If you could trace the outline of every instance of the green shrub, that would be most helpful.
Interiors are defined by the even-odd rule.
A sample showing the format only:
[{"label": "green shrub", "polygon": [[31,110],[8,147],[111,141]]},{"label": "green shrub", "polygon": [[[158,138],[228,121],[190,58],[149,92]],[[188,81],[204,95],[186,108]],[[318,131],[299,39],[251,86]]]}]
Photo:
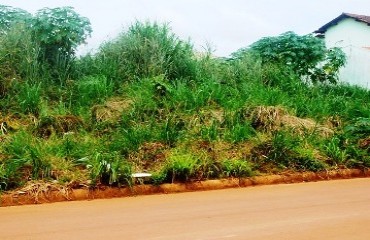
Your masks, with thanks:
[{"label": "green shrub", "polygon": [[118,152],[102,153],[96,152],[89,157],[84,159],[79,163],[85,165],[89,171],[90,175],[90,180],[92,181],[92,185],[95,185],[99,183],[103,184],[116,185],[121,186],[119,185],[126,184],[131,186],[132,182],[131,176],[132,172],[132,166],[117,153]]},{"label": "green shrub", "polygon": [[18,77],[25,78],[25,80],[39,81],[44,80],[53,83],[59,83],[63,85],[70,75],[77,46],[84,42],[92,31],[89,20],[79,15],[70,7],[52,8],[42,8],[34,16],[23,10],[6,6],[0,5],[0,29],[1,33],[0,42],[0,59],[3,59],[2,54],[5,51],[7,55],[5,62],[0,63],[4,67],[0,67],[0,76],[3,75],[9,79],[9,75],[14,75]]},{"label": "green shrub", "polygon": [[344,129],[346,136],[356,140],[370,136],[370,118],[357,118],[352,121],[352,123],[348,124]]},{"label": "green shrub", "polygon": [[25,11],[21,9],[8,6],[4,5],[0,5],[0,31],[1,35],[2,35],[6,33],[13,27],[18,24],[23,24],[31,19],[32,15]]},{"label": "green shrub", "polygon": [[73,95],[71,97],[74,102],[80,106],[92,106],[90,105],[101,103],[111,96],[112,96],[114,91],[112,82],[108,80],[105,76],[89,76],[81,79],[75,82],[74,91]]},{"label": "green shrub", "polygon": [[221,166],[222,170],[224,176],[229,177],[235,177],[237,178],[248,177],[252,176],[253,172],[251,167],[249,163],[247,161],[243,160],[231,159],[233,160],[225,160],[221,162]]},{"label": "green shrub", "polygon": [[219,129],[220,125],[218,121],[216,120],[212,120],[211,124],[205,125],[207,124],[202,125],[200,131],[200,135],[202,138],[203,139],[210,142],[218,140],[219,136]]},{"label": "green shrub", "polygon": [[14,84],[20,83],[23,80],[27,80],[34,81],[38,79],[40,68],[39,63],[37,59],[38,55],[38,45],[33,42],[30,30],[26,28],[23,24],[18,24],[11,27],[6,34],[1,34],[0,37],[0,98],[5,97],[10,91]]},{"label": "green shrub", "polygon": [[201,81],[197,83],[195,82],[187,82],[184,80],[180,80],[173,84],[176,86],[173,88],[171,93],[167,99],[168,105],[173,108],[193,111],[194,110],[198,110],[203,107],[211,105],[222,104],[228,100],[232,98],[226,99],[226,97],[232,97],[227,95],[229,89],[225,89],[225,86],[222,86],[221,83],[212,79],[201,79]]},{"label": "green shrub", "polygon": [[273,134],[272,139],[265,142],[253,149],[252,154],[252,159],[256,165],[257,169],[269,171],[275,168],[279,170],[291,169],[296,170],[301,170],[318,171],[326,168],[325,163],[315,158],[312,151],[309,146],[302,137],[295,135],[292,132],[278,131]]},{"label": "green shrub", "polygon": [[175,151],[169,157],[167,164],[165,168],[166,174],[166,176],[170,178],[172,182],[176,181],[187,181],[189,180],[196,175],[197,170],[199,166],[197,158],[190,154],[181,152]]},{"label": "green shrub", "polygon": [[173,84],[174,86],[172,93],[168,99],[167,103],[169,108],[175,108],[179,109],[190,110],[195,108],[194,97],[193,89],[189,83],[184,80],[178,80]]},{"label": "green shrub", "polygon": [[266,37],[259,40],[251,45],[250,48],[243,48],[234,53],[234,58],[239,58],[251,51],[258,54],[261,58],[263,64],[279,63],[285,66],[284,69],[293,71],[298,77],[306,78],[314,83],[323,82],[335,83],[338,81],[337,74],[339,70],[345,63],[345,56],[342,50],[338,48],[326,49],[325,46],[324,41],[312,35],[299,36],[293,32],[287,32],[275,37]]},{"label": "green shrub", "polygon": [[343,132],[325,141],[323,146],[323,150],[334,163],[338,165],[343,165],[351,167],[356,166],[369,166],[369,162],[370,146],[369,142],[370,130],[370,119],[361,117],[359,118],[355,118],[351,121],[343,128]]},{"label": "green shrub", "polygon": [[49,144],[47,151],[52,155],[56,157],[64,159],[64,160],[74,162],[91,154],[91,149],[99,149],[99,139],[92,136],[88,134],[72,132],[65,134],[61,137],[55,135],[51,136],[48,140]]},{"label": "green shrub", "polygon": [[149,118],[151,118],[157,114],[161,104],[162,98],[161,96],[157,96],[156,91],[156,85],[154,79],[150,78],[142,79],[142,81],[133,83],[126,89],[128,97],[133,100],[133,109],[132,113],[134,113],[136,118],[143,120]]},{"label": "green shrub", "polygon": [[4,162],[0,164],[0,191],[5,190],[11,189],[20,186],[22,186],[29,176],[27,172],[28,171],[23,170],[27,167],[26,159],[9,159],[4,161]]},{"label": "green shrub", "polygon": [[71,7],[59,7],[55,8],[45,8],[38,10],[32,19],[32,28],[34,40],[40,47],[39,59],[47,68],[54,83],[58,83],[63,86],[69,77],[75,56],[75,52],[78,46],[83,43],[90,35],[92,31],[89,19],[81,16]]},{"label": "green shrub", "polygon": [[151,178],[154,185],[158,185],[165,182],[169,182],[182,181],[182,182],[196,179],[197,180],[202,180],[219,177],[221,172],[219,165],[207,156],[207,154],[202,153],[190,154],[179,152],[175,150],[169,158],[164,164],[161,169],[154,171]]},{"label": "green shrub", "polygon": [[296,153],[296,157],[292,160],[294,161],[293,166],[294,169],[306,171],[313,171],[315,172],[323,170],[328,168],[328,166],[324,161],[316,159],[314,155],[314,151],[306,146],[302,145],[304,146],[300,146],[295,149]]},{"label": "green shrub", "polygon": [[28,133],[23,131],[20,131],[7,140],[3,147],[4,151],[8,154],[7,160],[4,165],[10,170],[16,170],[14,174],[21,174],[16,172],[21,168],[27,166],[30,168],[31,172],[30,172],[32,179],[38,179],[49,178],[51,171],[51,165],[46,152],[46,149],[40,141]]},{"label": "green shrub", "polygon": [[250,124],[246,123],[237,123],[230,128],[226,130],[225,131],[225,136],[224,138],[228,141],[235,143],[243,142],[250,139],[255,135],[255,131],[251,126]]},{"label": "green shrub", "polygon": [[237,143],[245,141],[251,138],[255,135],[255,131],[252,126],[250,122],[247,121],[244,115],[245,113],[241,112],[245,109],[242,108],[242,109],[231,112],[229,112],[225,113],[225,119],[223,125],[222,125],[224,133],[224,139],[228,141],[233,143]]},{"label": "green shrub", "polygon": [[254,52],[244,51],[237,51],[232,53],[232,57],[223,63],[226,67],[226,71],[223,71],[224,74],[227,73],[227,75],[222,77],[225,78],[229,81],[235,81],[238,85],[234,86],[237,87],[242,83],[248,82],[249,84],[253,82],[260,82],[262,78],[262,62],[261,57],[257,54],[252,53]]},{"label": "green shrub", "polygon": [[27,150],[28,152],[28,161],[31,165],[32,169],[32,178],[37,180],[38,179],[44,179],[50,177],[52,168],[50,162],[46,159],[45,158],[45,153],[42,148],[41,144],[36,144],[34,145],[30,145]]},{"label": "green shrub", "polygon": [[2,146],[3,151],[14,158],[21,159],[26,158],[27,152],[27,146],[31,145],[32,143],[33,136],[29,133],[25,131],[20,131],[10,137]]},{"label": "green shrub", "polygon": [[32,84],[27,82],[20,85],[19,86],[20,88],[17,97],[18,102],[21,112],[26,113],[24,114],[31,113],[35,115],[38,116],[40,112],[42,98],[41,97],[41,84]]},{"label": "green shrub", "polygon": [[346,149],[343,149],[343,147],[340,139],[339,138],[334,136],[326,141],[325,145],[323,150],[333,163],[340,165],[344,165],[347,159],[348,159],[348,155]]},{"label": "green shrub", "polygon": [[153,184],[157,186],[165,182],[167,178],[167,174],[166,171],[160,170],[158,171],[152,172],[151,175],[152,173],[151,179]]},{"label": "green shrub", "polygon": [[117,77],[116,81],[135,80],[163,75],[168,79],[190,78],[195,77],[196,69],[192,45],[188,42],[180,40],[171,31],[168,25],[164,24],[134,22],[126,32],[121,33],[119,37],[112,41],[106,43],[102,45],[97,55],[97,61],[104,66],[111,64],[115,68],[109,67],[112,71],[108,77]]},{"label": "green shrub", "polygon": [[175,144],[180,137],[185,125],[184,121],[178,118],[174,117],[169,117],[164,120],[164,123],[159,126],[159,139],[165,143],[170,146],[175,146]]},{"label": "green shrub", "polygon": [[147,125],[141,124],[132,124],[134,125],[125,126],[108,135],[106,141],[108,150],[114,152],[120,152],[121,155],[126,156],[131,152],[135,151],[139,148],[141,144],[145,142],[149,142],[156,139],[156,133],[151,124]]},{"label": "green shrub", "polygon": [[1,164],[0,165],[0,193],[7,188],[8,182],[8,177],[6,173],[5,166],[5,164],[3,163]]}]

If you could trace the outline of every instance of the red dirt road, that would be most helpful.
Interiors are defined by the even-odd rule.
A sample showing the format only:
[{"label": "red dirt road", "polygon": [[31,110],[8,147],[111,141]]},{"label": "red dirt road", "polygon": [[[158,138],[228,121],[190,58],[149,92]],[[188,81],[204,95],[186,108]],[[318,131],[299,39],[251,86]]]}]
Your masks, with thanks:
[{"label": "red dirt road", "polygon": [[60,203],[0,208],[0,240],[33,239],[37,240],[48,239],[137,239],[164,240],[187,239],[191,240],[216,239],[305,239],[309,240],[318,239],[322,240],[335,239],[370,240],[370,178],[298,184],[263,186],[202,192],[196,192],[166,195],[143,196],[115,199]]}]

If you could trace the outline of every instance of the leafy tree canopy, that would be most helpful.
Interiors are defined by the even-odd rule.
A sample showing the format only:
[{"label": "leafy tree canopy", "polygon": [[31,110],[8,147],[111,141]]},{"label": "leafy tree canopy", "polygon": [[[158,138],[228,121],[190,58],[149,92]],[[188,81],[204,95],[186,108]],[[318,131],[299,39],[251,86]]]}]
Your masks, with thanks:
[{"label": "leafy tree canopy", "polygon": [[345,55],[339,48],[327,49],[322,39],[316,37],[310,34],[301,36],[298,35],[293,32],[287,32],[275,37],[265,37],[254,43],[250,47],[240,49],[232,55],[234,59],[239,59],[247,53],[253,52],[260,56],[263,64],[269,64],[274,63],[279,64],[291,70],[300,77],[308,77],[313,82],[323,82],[327,81],[333,83],[337,82],[337,75],[339,68],[345,64]]},{"label": "leafy tree canopy", "polygon": [[294,71],[300,74],[305,74],[310,69],[316,66],[316,64],[324,58],[325,52],[325,46],[322,40],[311,35],[300,36],[292,32],[288,32],[276,37],[267,37],[260,40],[251,45],[251,50],[255,51],[259,53],[261,57],[263,62],[282,62],[286,64],[291,67]]},{"label": "leafy tree canopy", "polygon": [[10,28],[13,24],[21,22],[25,22],[29,21],[32,17],[32,15],[26,11],[21,9],[3,5],[0,5],[0,34],[5,34]]},{"label": "leafy tree canopy", "polygon": [[34,30],[36,38],[40,41],[41,44],[47,46],[52,45],[56,46],[60,49],[64,50],[65,52],[70,53],[79,45],[85,42],[86,38],[89,37],[92,31],[91,25],[89,19],[81,16],[74,11],[72,7],[59,7],[54,9],[46,8],[42,9],[38,11],[34,17],[32,26]]},{"label": "leafy tree canopy", "polygon": [[[90,35],[92,31],[90,20],[77,14],[72,7],[44,8],[40,10],[34,15],[31,14],[21,9],[0,5],[0,37],[13,34],[15,27],[19,28],[17,32],[19,35],[19,39],[22,39],[22,32],[32,35],[24,44],[31,47],[28,49],[35,49],[34,63],[44,67],[38,69],[48,74],[48,78],[60,81],[61,84],[68,78],[71,71],[72,61],[75,55],[76,48],[86,40]],[[7,51],[16,59],[23,58],[22,54],[15,55],[12,48],[4,49],[5,56]],[[22,23],[21,25],[15,23]],[[43,71],[47,69],[50,71]]]}]

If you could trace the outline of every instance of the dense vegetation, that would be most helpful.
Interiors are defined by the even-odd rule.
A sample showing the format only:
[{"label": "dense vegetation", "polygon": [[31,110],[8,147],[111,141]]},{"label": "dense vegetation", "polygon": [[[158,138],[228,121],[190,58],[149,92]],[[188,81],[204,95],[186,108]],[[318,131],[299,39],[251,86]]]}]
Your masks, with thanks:
[{"label": "dense vegetation", "polygon": [[141,171],[153,173],[152,184],[226,177],[240,177],[289,171],[318,171],[326,169],[352,167],[361,168],[370,166],[370,92],[364,89],[336,83],[338,69],[345,63],[344,54],[338,49],[327,50],[321,40],[310,35],[302,36],[289,32],[276,37],[265,38],[232,54],[232,58],[216,58],[209,52],[202,53],[195,51],[190,41],[183,41],[176,36],[168,25],[148,22],[136,22],[116,38],[101,45],[96,53],[76,58],[75,50],[91,33],[90,22],[70,8],[43,9],[32,15],[22,10],[0,5],[0,189],[14,189],[32,180],[54,181],[70,186],[106,184],[114,185],[131,184],[131,173]]}]

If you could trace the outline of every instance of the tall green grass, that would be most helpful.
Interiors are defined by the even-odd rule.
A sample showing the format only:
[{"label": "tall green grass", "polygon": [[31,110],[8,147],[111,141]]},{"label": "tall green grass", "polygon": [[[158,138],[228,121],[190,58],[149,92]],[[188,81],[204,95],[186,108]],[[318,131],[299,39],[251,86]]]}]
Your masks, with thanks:
[{"label": "tall green grass", "polygon": [[89,69],[85,68],[88,74],[96,71],[106,73],[107,77],[119,82],[137,80],[163,75],[168,79],[193,78],[196,73],[196,63],[192,45],[187,41],[180,40],[171,30],[168,24],[134,22],[127,30],[122,32],[116,39],[104,43],[100,48],[96,56],[84,59],[94,62],[93,69]]},{"label": "tall green grass", "polygon": [[106,76],[87,76],[75,82],[71,96],[73,103],[78,105],[82,107],[90,106],[94,104],[102,103],[111,96],[113,95],[114,91],[113,85],[111,81],[107,80]]}]

